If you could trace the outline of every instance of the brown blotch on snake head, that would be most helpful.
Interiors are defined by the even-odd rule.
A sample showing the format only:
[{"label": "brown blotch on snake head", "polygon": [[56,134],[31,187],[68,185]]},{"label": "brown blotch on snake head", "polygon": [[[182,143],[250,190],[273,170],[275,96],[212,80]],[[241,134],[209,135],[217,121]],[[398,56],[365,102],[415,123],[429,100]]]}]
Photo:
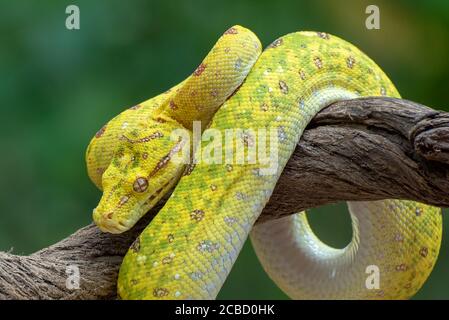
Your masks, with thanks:
[{"label": "brown blotch on snake head", "polygon": [[149,178],[153,177],[156,173],[167,165],[173,156],[175,154],[179,152],[182,148],[185,142],[184,140],[180,139],[179,139],[177,144],[172,148],[168,154],[161,159],[153,170],[149,175]]},{"label": "brown blotch on snake head", "polygon": [[167,165],[171,158],[169,155],[166,155],[158,162],[156,166],[150,174],[149,177],[153,177],[156,173]]},{"label": "brown blotch on snake head", "polygon": [[136,139],[131,139],[124,135],[123,134],[120,138],[120,140],[124,140],[132,144],[139,143],[143,143],[148,142],[154,139],[163,137],[163,135],[161,132],[157,131],[153,133],[152,134],[142,138]]},{"label": "brown blotch on snake head", "polygon": [[122,196],[119,201],[118,206],[120,207],[127,203],[128,202],[130,198],[129,195],[124,195],[126,196]]}]

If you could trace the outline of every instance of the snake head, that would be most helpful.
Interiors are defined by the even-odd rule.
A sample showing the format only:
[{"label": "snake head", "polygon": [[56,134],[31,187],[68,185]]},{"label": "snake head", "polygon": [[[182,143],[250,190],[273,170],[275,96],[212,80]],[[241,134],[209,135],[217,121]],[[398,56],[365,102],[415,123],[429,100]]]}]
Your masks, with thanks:
[{"label": "snake head", "polygon": [[113,233],[120,233],[129,229],[171,189],[179,178],[188,160],[189,153],[182,149],[188,146],[188,137],[173,139],[172,132],[180,128],[180,124],[170,118],[160,118],[143,121],[139,123],[131,129],[118,131],[119,143],[114,153],[111,163],[102,176],[103,195],[98,205],[93,212],[93,220],[102,231]]}]

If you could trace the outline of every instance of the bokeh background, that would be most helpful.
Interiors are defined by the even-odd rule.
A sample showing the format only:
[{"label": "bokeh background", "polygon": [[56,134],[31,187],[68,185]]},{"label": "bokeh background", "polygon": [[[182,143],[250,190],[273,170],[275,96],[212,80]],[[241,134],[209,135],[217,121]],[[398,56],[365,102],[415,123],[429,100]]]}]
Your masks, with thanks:
[{"label": "bokeh background", "polygon": [[[299,30],[325,31],[339,36],[355,44],[375,60],[390,76],[404,97],[436,108],[449,110],[447,103],[449,84],[449,2],[444,0],[410,1],[396,0],[289,1],[167,1],[119,0],[97,1],[2,1],[0,5],[0,141],[0,250],[28,254],[60,240],[91,221],[91,213],[101,194],[88,179],[84,161],[84,152],[92,135],[115,114],[172,86],[191,73],[224,30],[235,24],[240,24],[253,30],[266,46],[280,35]],[[247,243],[219,296],[223,298],[283,299],[287,298],[265,275],[249,243]],[[339,204],[313,210],[309,216],[316,233],[331,246],[342,247],[351,239],[350,219],[344,205]],[[438,263],[429,279],[415,299],[449,299],[449,221],[446,210],[443,244]],[[77,4],[81,11],[81,30],[70,31],[65,28],[65,7],[70,4]],[[365,29],[365,9],[370,3],[380,7],[381,30]]]}]

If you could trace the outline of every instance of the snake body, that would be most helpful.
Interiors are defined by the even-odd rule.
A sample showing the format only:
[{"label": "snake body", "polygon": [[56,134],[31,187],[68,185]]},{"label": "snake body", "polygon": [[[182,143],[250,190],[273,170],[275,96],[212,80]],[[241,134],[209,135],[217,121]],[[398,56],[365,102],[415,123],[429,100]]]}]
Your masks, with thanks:
[{"label": "snake body", "polygon": [[[268,200],[281,173],[308,123],[322,108],[338,100],[366,96],[400,96],[393,84],[377,65],[357,48],[335,36],[320,32],[296,32],[279,38],[262,52],[260,42],[252,32],[240,26],[234,26],[225,32],[209,54],[191,76],[170,90],[121,113],[100,130],[92,140],[86,154],[89,177],[104,193],[93,215],[95,221],[102,230],[117,233],[127,230],[165,194],[176,185],[168,201],[130,248],[121,266],[118,282],[118,295],[124,299],[210,299],[216,297],[249,234],[258,257],[270,277],[292,298],[304,299],[331,298],[370,299],[411,297],[421,287],[433,268],[439,251],[442,231],[441,209],[410,201],[398,200],[348,203],[353,225],[353,239],[345,249],[334,249],[322,243],[314,234],[307,222],[306,214],[302,213],[253,226]],[[214,139],[214,146],[224,146],[223,154],[234,155],[233,162],[200,161],[187,165],[174,159],[192,159],[193,121],[200,121],[204,135],[199,150],[222,150],[211,148],[211,139],[204,139],[208,130],[233,132],[233,140]],[[255,146],[263,142],[258,132],[270,132],[266,145],[277,147],[275,157],[241,163],[235,160],[235,150],[242,147],[246,155]],[[368,268],[373,266],[379,271],[380,283],[374,288],[367,286]],[[174,140],[171,133],[177,129],[185,129],[189,134]]]}]

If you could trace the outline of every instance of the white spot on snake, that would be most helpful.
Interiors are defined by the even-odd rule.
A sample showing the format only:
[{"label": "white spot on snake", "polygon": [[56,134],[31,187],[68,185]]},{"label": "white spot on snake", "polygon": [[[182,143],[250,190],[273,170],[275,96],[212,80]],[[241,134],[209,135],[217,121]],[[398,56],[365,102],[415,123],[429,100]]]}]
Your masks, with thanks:
[{"label": "white spot on snake", "polygon": [[278,129],[278,138],[280,143],[281,141],[281,143],[286,141],[287,139],[287,133],[286,135],[285,130],[283,126],[280,126]]},{"label": "white spot on snake", "polygon": [[227,217],[224,217],[224,221],[227,225],[231,226],[233,224],[238,221],[237,218],[229,216],[225,216]]},{"label": "white spot on snake", "polygon": [[244,193],[240,192],[236,192],[235,196],[237,200],[243,200],[247,199],[247,197]]},{"label": "white spot on snake", "polygon": [[182,294],[178,291],[176,291],[175,296],[178,297]]},{"label": "white spot on snake", "polygon": [[168,256],[173,259],[175,256],[175,255],[176,254],[172,253]]},{"label": "white spot on snake", "polygon": [[242,65],[243,62],[241,58],[238,58],[236,61],[234,67],[236,71],[237,69],[237,71],[241,69]]},{"label": "white spot on snake", "polygon": [[137,258],[137,262],[139,263],[143,263],[147,260],[147,256],[143,255],[139,255]]},{"label": "white spot on snake", "polygon": [[153,267],[157,267],[158,266],[158,262],[156,261],[153,262]]},{"label": "white spot on snake", "polygon": [[210,240],[204,240],[200,242],[197,247],[197,250],[201,252],[207,252],[211,253],[216,250],[220,247],[219,243],[215,243]]},{"label": "white spot on snake", "polygon": [[407,269],[407,268],[406,264],[402,263],[402,264],[396,266],[396,271],[406,271]]},{"label": "white spot on snake", "polygon": [[202,277],[201,273],[197,272],[193,272],[189,275],[191,279],[195,281],[201,279]]},{"label": "white spot on snake", "polygon": [[271,88],[270,86],[268,89],[268,92],[272,92],[273,90],[272,86]]},{"label": "white spot on snake", "polygon": [[175,280],[177,280],[181,277],[180,276],[179,274],[175,274],[174,277]]},{"label": "white spot on snake", "polygon": [[128,122],[124,122],[121,127],[122,129],[126,129],[128,126],[129,125]]}]

